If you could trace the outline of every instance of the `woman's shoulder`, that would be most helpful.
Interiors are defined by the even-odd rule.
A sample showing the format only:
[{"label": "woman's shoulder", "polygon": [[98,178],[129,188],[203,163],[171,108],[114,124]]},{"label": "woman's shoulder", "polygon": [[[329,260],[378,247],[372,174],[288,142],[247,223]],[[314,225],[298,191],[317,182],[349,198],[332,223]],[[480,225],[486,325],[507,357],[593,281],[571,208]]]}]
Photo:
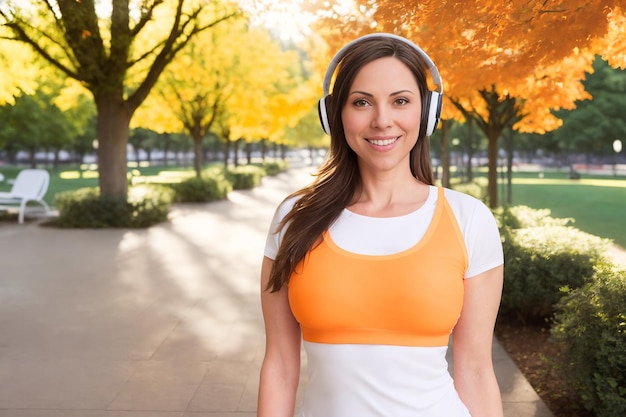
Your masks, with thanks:
[{"label": "woman's shoulder", "polygon": [[460,220],[463,219],[467,220],[478,216],[479,218],[492,217],[493,215],[491,211],[486,205],[486,204],[477,198],[468,194],[455,190],[447,188],[444,188],[444,194],[450,206]]},{"label": "woman's shoulder", "polygon": [[285,217],[292,209],[301,196],[292,194],[284,199],[276,208],[276,213],[275,217],[279,217],[281,219]]},{"label": "woman's shoulder", "polygon": [[468,206],[485,205],[482,201],[475,197],[466,193],[449,188],[444,188],[444,193],[447,200],[452,204],[463,205]]}]

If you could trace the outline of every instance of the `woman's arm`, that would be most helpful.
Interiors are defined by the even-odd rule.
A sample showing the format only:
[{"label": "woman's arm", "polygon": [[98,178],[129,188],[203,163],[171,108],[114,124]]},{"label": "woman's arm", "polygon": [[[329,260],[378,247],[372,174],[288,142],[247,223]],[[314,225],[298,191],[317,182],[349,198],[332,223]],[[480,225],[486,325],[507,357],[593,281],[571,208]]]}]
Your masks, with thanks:
[{"label": "woman's arm", "polygon": [[264,257],[261,272],[261,301],[266,333],[266,350],[261,370],[257,413],[257,417],[292,417],[294,413],[296,394],[300,372],[300,357],[301,337],[300,328],[291,311],[287,295],[287,285],[283,286],[280,291],[272,293],[266,289],[273,263],[270,258]]},{"label": "woman's arm", "polygon": [[468,408],[473,417],[503,417],[503,411],[499,387],[495,376],[492,359],[492,347],[494,327],[501,297],[503,281],[503,266],[499,266],[478,275],[465,280],[464,304],[460,318],[453,332],[454,366],[454,373],[455,385],[461,399]]}]

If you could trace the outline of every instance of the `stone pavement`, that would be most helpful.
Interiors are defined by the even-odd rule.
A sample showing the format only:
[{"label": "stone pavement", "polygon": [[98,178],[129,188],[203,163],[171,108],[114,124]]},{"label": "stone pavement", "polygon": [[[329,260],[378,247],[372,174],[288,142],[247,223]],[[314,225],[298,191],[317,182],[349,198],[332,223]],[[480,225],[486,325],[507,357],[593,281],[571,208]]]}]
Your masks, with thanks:
[{"label": "stone pavement", "polygon": [[[283,197],[310,180],[307,169],[296,169],[278,176],[265,178],[263,185],[253,190],[230,193],[228,201],[174,206],[171,221],[145,230],[63,230],[39,226],[35,221],[23,225],[0,222],[0,417],[255,417],[259,370],[264,350],[264,335],[259,299],[259,272],[267,226],[274,210]],[[494,346],[494,360],[503,398],[506,417],[549,417],[553,416],[497,342]]]}]

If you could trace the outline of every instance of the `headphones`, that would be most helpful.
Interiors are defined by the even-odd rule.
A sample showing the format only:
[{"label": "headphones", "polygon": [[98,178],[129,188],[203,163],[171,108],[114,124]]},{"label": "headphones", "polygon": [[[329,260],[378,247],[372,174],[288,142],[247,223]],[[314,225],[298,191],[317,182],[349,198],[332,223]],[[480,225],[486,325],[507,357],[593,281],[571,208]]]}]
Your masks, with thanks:
[{"label": "headphones", "polygon": [[330,93],[330,83],[337,67],[343,58],[344,53],[355,44],[370,38],[387,38],[399,40],[413,48],[426,62],[428,66],[428,70],[436,87],[435,91],[429,91],[426,101],[422,106],[421,126],[426,126],[426,136],[431,136],[438,124],[441,116],[443,89],[443,83],[437,68],[429,56],[413,42],[403,37],[394,34],[386,33],[372,33],[356,39],[344,46],[332,59],[326,72],[323,82],[323,87],[324,97],[319,100],[318,107],[319,118],[323,129],[326,134],[330,135],[330,125],[327,112],[326,101]]}]

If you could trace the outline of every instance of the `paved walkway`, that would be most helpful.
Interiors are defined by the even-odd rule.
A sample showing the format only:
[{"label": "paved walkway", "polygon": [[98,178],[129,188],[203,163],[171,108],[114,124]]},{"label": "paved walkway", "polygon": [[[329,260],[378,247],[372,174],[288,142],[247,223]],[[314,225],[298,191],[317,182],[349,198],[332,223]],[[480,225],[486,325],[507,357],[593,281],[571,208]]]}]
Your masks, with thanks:
[{"label": "paved walkway", "polygon": [[[258,276],[266,231],[275,207],[287,194],[309,180],[307,170],[299,169],[264,180],[264,185],[250,191],[231,193],[229,200],[206,204],[176,206],[171,213],[171,221],[145,230],[62,230],[39,226],[33,222],[23,225],[0,222],[0,417],[255,417],[258,375],[264,347],[264,334],[260,309]],[[551,417],[551,414],[498,343],[494,344],[494,360],[503,398],[506,417]]]}]

